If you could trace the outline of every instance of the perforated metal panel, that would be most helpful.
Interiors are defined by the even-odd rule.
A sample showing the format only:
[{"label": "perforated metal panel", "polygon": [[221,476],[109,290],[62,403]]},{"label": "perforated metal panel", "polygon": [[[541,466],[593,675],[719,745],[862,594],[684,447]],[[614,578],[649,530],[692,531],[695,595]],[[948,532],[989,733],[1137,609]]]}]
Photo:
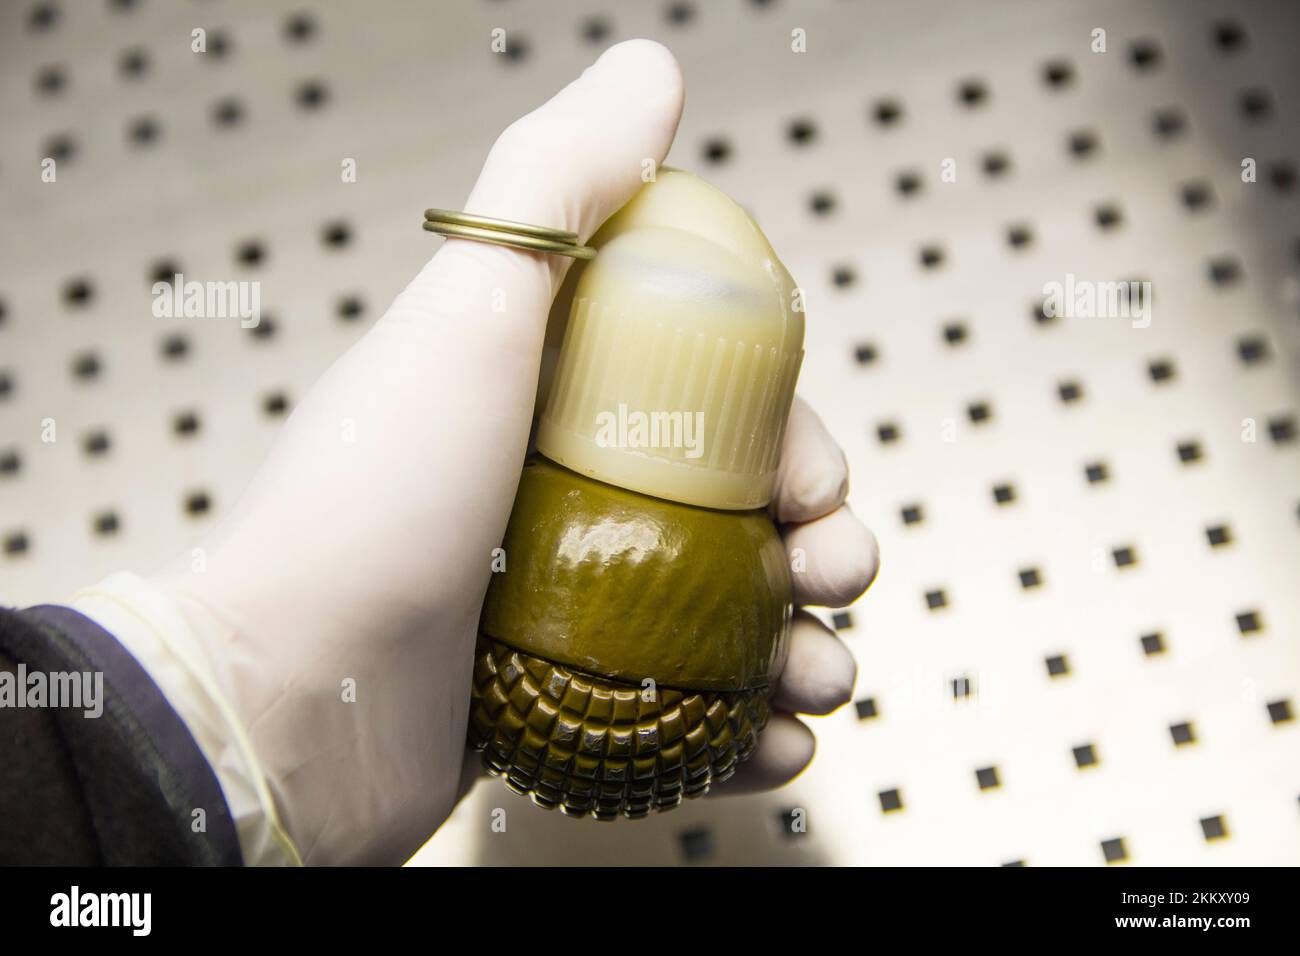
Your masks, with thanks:
[{"label": "perforated metal panel", "polygon": [[[497,130],[574,76],[607,43],[638,34],[668,42],[686,69],[689,105],[670,163],[695,169],[749,206],[808,295],[808,350],[801,388],[841,438],[854,470],[853,504],[880,536],[884,570],[868,597],[834,619],[861,664],[855,706],[815,722],[820,757],[794,785],[767,796],[699,801],[649,821],[603,825],[544,813],[484,782],[419,856],[418,862],[1219,864],[1300,862],[1300,425],[1300,224],[1296,193],[1299,7],[1289,2],[960,2],[475,3],[57,2],[4,4],[0,27],[0,597],[11,604],[49,600],[121,566],[146,570],[194,541],[246,482],[297,394],[380,313],[437,242],[417,228],[423,206],[459,204]],[[152,317],[150,284],[177,271],[203,279],[259,278],[266,317],[259,329]],[[1149,280],[1151,320],[1043,316],[1044,285],[1072,275],[1086,281]],[[490,53],[490,32],[506,29],[509,54]],[[208,53],[191,53],[191,30],[207,29]],[[41,181],[45,157],[56,159],[57,182]],[[340,180],[344,160],[356,160],[357,183]]]}]

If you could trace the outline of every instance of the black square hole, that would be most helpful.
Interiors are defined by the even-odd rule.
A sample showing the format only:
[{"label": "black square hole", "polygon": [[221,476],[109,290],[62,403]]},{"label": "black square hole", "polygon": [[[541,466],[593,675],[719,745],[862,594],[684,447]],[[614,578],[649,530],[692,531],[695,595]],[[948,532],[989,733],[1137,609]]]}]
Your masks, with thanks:
[{"label": "black square hole", "polygon": [[47,141],[42,154],[62,163],[71,161],[76,155],[78,150],[77,140],[70,135],[65,133],[53,136]]},{"label": "black square hole", "polygon": [[6,556],[12,557],[24,554],[30,549],[30,539],[24,531],[12,531],[5,534],[3,541],[3,550]]},{"label": "black square hole", "polygon": [[54,3],[36,3],[28,12],[27,19],[27,27],[30,31],[37,32],[50,30],[57,25],[61,17],[61,8]]},{"label": "black square hole", "polygon": [[991,406],[986,401],[978,401],[968,405],[967,410],[968,417],[972,424],[980,425],[991,420],[993,414]]},{"label": "black square hole", "polygon": [[[515,64],[527,59],[531,52],[531,43],[517,32],[512,37],[508,45],[503,51],[504,56],[501,62],[508,64]],[[680,4],[676,4],[668,8],[668,17],[671,22],[682,22],[677,19],[678,11],[685,9],[689,19],[690,8],[685,8]]]},{"label": "black square hole", "polygon": [[989,97],[988,87],[982,81],[975,79],[969,79],[960,83],[958,89],[958,99],[965,107],[972,108],[985,104]]},{"label": "black square hole", "polygon": [[168,361],[179,361],[183,359],[189,354],[190,348],[189,340],[183,334],[174,333],[165,337],[160,344],[160,350],[164,359]]},{"label": "black square hole", "polygon": [[1267,711],[1270,719],[1273,724],[1280,724],[1287,723],[1295,719],[1290,699],[1281,699],[1267,704]]},{"label": "black square hole", "polygon": [[714,853],[714,844],[712,832],[704,828],[694,828],[680,833],[678,838],[682,856],[687,862],[697,862],[711,858]]},{"label": "black square hole", "polygon": [[1132,65],[1141,72],[1149,71],[1159,66],[1162,59],[1162,52],[1158,44],[1153,39],[1140,39],[1130,44],[1129,58]]},{"label": "black square hole", "polygon": [[1095,222],[1100,229],[1108,231],[1119,227],[1123,221],[1123,215],[1119,206],[1111,203],[1107,203],[1096,208],[1094,215]]},{"label": "black square hole", "polygon": [[882,812],[887,813],[903,810],[903,800],[900,790],[896,789],[881,791],[878,795]]},{"label": "black square hole", "polygon": [[1172,361],[1168,359],[1157,359],[1149,362],[1148,367],[1148,372],[1152,381],[1157,384],[1163,384],[1173,380],[1176,376],[1176,370]]},{"label": "black square hole", "polygon": [[1269,118],[1273,111],[1272,95],[1266,90],[1261,88],[1253,88],[1242,91],[1238,97],[1238,107],[1243,116],[1252,122],[1259,121]]},{"label": "black square hole", "polygon": [[880,443],[885,444],[893,443],[899,440],[901,436],[901,432],[898,425],[892,422],[885,422],[877,426],[877,433]]},{"label": "black square hole", "polygon": [[100,358],[93,352],[83,352],[73,358],[71,369],[73,376],[84,381],[90,381],[97,378],[102,370],[102,364]]},{"label": "black square hole", "polygon": [[702,153],[705,161],[712,164],[720,164],[726,161],[732,153],[732,149],[728,141],[721,137],[712,137],[703,142]]},{"label": "black square hole", "polygon": [[363,315],[365,310],[364,302],[360,296],[353,294],[341,296],[336,302],[336,314],[340,320],[347,322],[355,321]]},{"label": "black square hole", "polygon": [[1057,655],[1046,658],[1045,663],[1048,675],[1053,678],[1068,675],[1070,671],[1067,657],[1064,655]]},{"label": "black square hole", "polygon": [[1220,547],[1232,543],[1232,536],[1230,528],[1225,525],[1215,525],[1206,529],[1206,533],[1207,539],[1211,547]]},{"label": "black square hole", "polygon": [[1196,741],[1195,732],[1193,726],[1190,722],[1183,722],[1177,724],[1171,725],[1169,729],[1173,743],[1177,746],[1183,746],[1191,744]]},{"label": "black square hole", "polygon": [[296,13],[285,21],[283,28],[286,39],[295,43],[304,43],[310,41],[316,32],[316,21],[307,13]]},{"label": "black square hole", "polygon": [[1000,505],[1012,503],[1016,500],[1016,493],[1013,485],[1007,484],[998,484],[993,489],[993,497],[995,502]]},{"label": "black square hole", "polygon": [[264,244],[257,239],[249,239],[240,243],[235,250],[235,256],[236,262],[245,267],[255,267],[260,265],[265,261],[267,254]]},{"label": "black square hole", "polygon": [[[93,282],[88,277],[78,277],[68,281],[63,288],[63,298],[66,304],[72,307],[83,307],[87,305],[94,299],[95,289]],[[170,282],[173,277],[169,274],[165,280]]]},{"label": "black square hole", "polygon": [[1034,235],[1032,230],[1029,226],[1022,224],[1015,224],[1007,228],[1006,235],[1006,241],[1011,248],[1018,250],[1026,248],[1033,243]]},{"label": "black square hole", "polygon": [[241,101],[233,97],[227,97],[213,104],[211,111],[213,120],[218,126],[231,127],[239,124],[244,114],[244,108]]},{"label": "black square hole", "polygon": [[801,808],[787,808],[777,811],[777,825],[783,836],[787,838],[802,838],[807,836],[807,815],[805,810]]},{"label": "black square hole", "polygon": [[1067,139],[1067,147],[1072,156],[1077,159],[1086,159],[1095,155],[1100,148],[1100,140],[1098,134],[1094,131],[1085,129],[1072,132]]},{"label": "black square hole", "polygon": [[1152,126],[1157,136],[1163,139],[1173,139],[1185,132],[1187,125],[1187,118],[1185,113],[1177,107],[1168,107],[1156,111],[1152,119]]},{"label": "black square hole", "polygon": [[1261,631],[1263,627],[1262,618],[1258,611],[1253,610],[1249,610],[1236,614],[1236,623],[1239,631],[1243,636]]},{"label": "black square hole", "polygon": [[924,519],[924,514],[922,505],[918,504],[908,505],[903,507],[900,512],[902,520],[905,525],[909,525],[921,523]]},{"label": "black square hole", "polygon": [[855,708],[858,719],[863,720],[872,719],[878,717],[878,708],[874,698],[865,698],[860,700],[855,701]]},{"label": "black square hole", "polygon": [[1135,547],[1130,546],[1121,546],[1112,550],[1112,556],[1114,563],[1117,568],[1128,568],[1134,566],[1138,563],[1138,558]]},{"label": "black square hole", "polygon": [[111,448],[111,438],[108,432],[99,429],[87,433],[83,438],[83,451],[88,456],[95,457],[105,455]]},{"label": "black square hole", "polygon": [[1143,653],[1148,656],[1160,654],[1165,652],[1166,648],[1163,636],[1160,632],[1154,632],[1141,636],[1140,643]]},{"label": "black square hole", "polygon": [[882,99],[875,103],[872,110],[872,114],[877,124],[886,128],[894,126],[902,120],[904,113],[903,107],[898,101],[891,99]]},{"label": "black square hole", "polygon": [[1220,20],[1212,25],[1212,36],[1215,46],[1224,53],[1236,52],[1246,45],[1246,37],[1245,30],[1239,22],[1227,20]]},{"label": "black square hole", "polygon": [[1295,165],[1284,160],[1270,164],[1268,168],[1268,179],[1274,189],[1280,192],[1291,192],[1295,186],[1297,175]]},{"label": "black square hole", "polygon": [[809,199],[809,207],[813,214],[819,216],[825,216],[830,214],[835,210],[837,203],[835,196],[827,190],[820,190],[813,193]]},{"label": "black square hole", "polygon": [[177,276],[183,272],[182,266],[175,259],[161,259],[152,264],[149,271],[149,279],[151,284],[161,283],[174,288]]},{"label": "black square hole", "polygon": [[791,121],[787,127],[787,138],[795,146],[805,146],[814,142],[817,137],[817,129],[815,123],[810,119],[803,117]]},{"label": "black square hole", "polygon": [[1237,349],[1240,360],[1247,365],[1257,364],[1267,359],[1269,355],[1267,340],[1261,336],[1254,335],[1242,337],[1238,340]]},{"label": "black square hole", "polygon": [[838,631],[851,629],[853,626],[853,618],[851,612],[844,610],[835,612],[832,616],[832,621],[834,628]]},{"label": "black square hole", "polygon": [[108,537],[116,534],[120,528],[120,521],[118,515],[111,510],[97,514],[94,519],[93,526],[95,534],[102,537]]},{"label": "black square hole", "polygon": [[137,79],[148,71],[149,61],[147,53],[140,49],[131,49],[123,53],[119,61],[119,69],[129,79]]},{"label": "black square hole", "polygon": [[1075,74],[1073,66],[1070,62],[1062,59],[1056,59],[1046,63],[1043,68],[1043,79],[1048,86],[1054,89],[1061,89],[1067,87],[1073,82]]},{"label": "black square hole", "polygon": [[1101,846],[1104,859],[1107,864],[1122,862],[1128,859],[1128,854],[1123,837],[1118,837],[1102,841]]},{"label": "black square hole", "polygon": [[1183,185],[1180,190],[1181,202],[1190,211],[1199,211],[1208,207],[1213,199],[1213,193],[1210,186],[1203,182],[1191,182]]},{"label": "black square hole", "polygon": [[1219,287],[1227,287],[1239,283],[1242,273],[1242,267],[1239,260],[1229,256],[1223,256],[1211,260],[1207,266],[1207,273],[1212,284]]},{"label": "black square hole", "polygon": [[1085,476],[1087,481],[1091,484],[1106,482],[1109,478],[1109,473],[1108,466],[1103,462],[1093,462],[1085,466]]},{"label": "black square hole", "polygon": [[1097,765],[1099,761],[1094,744],[1087,743],[1082,745],[1072,748],[1072,753],[1077,767],[1081,769]]},{"label": "black square hole", "polygon": [[856,283],[857,279],[856,271],[850,266],[844,265],[838,265],[832,269],[832,281],[836,288],[846,288],[851,286]]},{"label": "black square hole", "polygon": [[352,239],[352,230],[346,222],[340,220],[326,224],[321,231],[321,240],[325,246],[335,249],[340,249],[348,245]]},{"label": "black square hole", "polygon": [[1005,152],[999,151],[991,151],[984,154],[981,161],[982,168],[986,176],[990,178],[999,178],[1009,171],[1011,164],[1011,160]]},{"label": "black square hole", "polygon": [[895,179],[895,190],[904,197],[912,197],[919,193],[923,184],[923,180],[917,172],[908,170],[898,174]]},{"label": "black square hole", "polygon": [[282,392],[272,392],[265,396],[262,403],[263,412],[270,417],[276,417],[286,413],[289,405],[289,401],[286,395]]},{"label": "black square hole", "polygon": [[1201,819],[1200,824],[1205,840],[1209,842],[1226,838],[1228,834],[1226,822],[1222,815],[1218,815]]},{"label": "black square hole", "polygon": [[66,79],[64,72],[58,66],[48,66],[42,68],[37,75],[35,85],[38,91],[44,94],[55,94],[63,89]]},{"label": "black square hole", "polygon": [[1062,382],[1058,385],[1058,394],[1061,401],[1068,404],[1079,400],[1083,394],[1083,390],[1082,386],[1079,382],[1071,380]]},{"label": "black square hole", "polygon": [[877,347],[873,344],[867,343],[863,343],[855,346],[854,356],[857,363],[864,366],[874,363],[878,357],[878,352]]},{"label": "black square hole", "polygon": [[946,607],[948,603],[945,592],[941,589],[926,592],[925,598],[928,609],[932,610],[938,610]]},{"label": "black square hole", "polygon": [[1181,463],[1185,464],[1192,464],[1199,461],[1203,458],[1203,451],[1199,443],[1193,440],[1179,443],[1177,446],[1177,454]]},{"label": "black square hole", "polygon": [[998,788],[1000,785],[998,770],[995,766],[976,769],[976,779],[980,790],[986,790]]},{"label": "black square hole", "polygon": [[1294,417],[1280,416],[1269,420],[1268,424],[1270,436],[1275,443],[1280,445],[1294,441],[1297,433],[1296,421]]},{"label": "black square hole", "polygon": [[695,16],[695,9],[693,5],[683,0],[679,0],[668,5],[666,12],[666,17],[670,23],[674,24],[679,26],[690,22]]},{"label": "black square hole", "polygon": [[179,436],[186,437],[194,435],[199,431],[200,423],[198,415],[192,411],[188,411],[177,414],[173,419],[173,431]]}]

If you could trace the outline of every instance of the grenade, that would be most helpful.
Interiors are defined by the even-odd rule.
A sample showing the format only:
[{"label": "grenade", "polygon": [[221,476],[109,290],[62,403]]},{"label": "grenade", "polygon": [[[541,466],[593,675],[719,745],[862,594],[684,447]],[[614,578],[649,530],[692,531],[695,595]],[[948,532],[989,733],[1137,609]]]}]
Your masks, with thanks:
[{"label": "grenade", "polygon": [[541,806],[577,816],[638,818],[705,793],[750,755],[770,714],[770,697],[785,660],[792,612],[792,585],[785,550],[768,512],[786,422],[803,353],[803,315],[793,281],[752,219],[726,195],[688,173],[664,168],[591,238],[599,254],[573,268],[555,301],[551,325],[565,330],[536,435],[537,454],[526,462],[503,544],[506,568],[493,574],[480,619],[468,736],[488,771]]}]

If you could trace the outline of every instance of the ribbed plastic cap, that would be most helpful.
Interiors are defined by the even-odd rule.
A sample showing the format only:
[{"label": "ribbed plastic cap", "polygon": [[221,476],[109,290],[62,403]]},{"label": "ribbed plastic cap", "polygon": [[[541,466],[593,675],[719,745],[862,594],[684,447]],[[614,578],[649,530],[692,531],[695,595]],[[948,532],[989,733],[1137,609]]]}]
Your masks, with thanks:
[{"label": "ribbed plastic cap", "polygon": [[645,185],[590,241],[600,252],[561,293],[572,296],[567,328],[537,438],[538,450],[553,461],[607,483],[669,500],[719,509],[751,509],[765,506],[772,496],[781,445],[803,352],[804,321],[794,282],[751,217],[720,191],[686,172],[661,168],[656,182]]}]

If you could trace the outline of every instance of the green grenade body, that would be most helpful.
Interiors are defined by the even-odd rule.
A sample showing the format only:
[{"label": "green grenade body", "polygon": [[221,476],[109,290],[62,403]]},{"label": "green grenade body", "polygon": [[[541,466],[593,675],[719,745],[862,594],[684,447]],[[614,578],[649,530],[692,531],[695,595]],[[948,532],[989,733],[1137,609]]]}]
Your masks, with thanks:
[{"label": "green grenade body", "polygon": [[526,463],[504,542],[506,567],[493,575],[482,614],[473,681],[469,739],[489,771],[541,806],[607,820],[670,808],[728,778],[750,753],[770,714],[769,697],[785,660],[792,608],[791,578],[782,543],[766,511],[721,511],[654,498],[588,478],[538,456]]}]

